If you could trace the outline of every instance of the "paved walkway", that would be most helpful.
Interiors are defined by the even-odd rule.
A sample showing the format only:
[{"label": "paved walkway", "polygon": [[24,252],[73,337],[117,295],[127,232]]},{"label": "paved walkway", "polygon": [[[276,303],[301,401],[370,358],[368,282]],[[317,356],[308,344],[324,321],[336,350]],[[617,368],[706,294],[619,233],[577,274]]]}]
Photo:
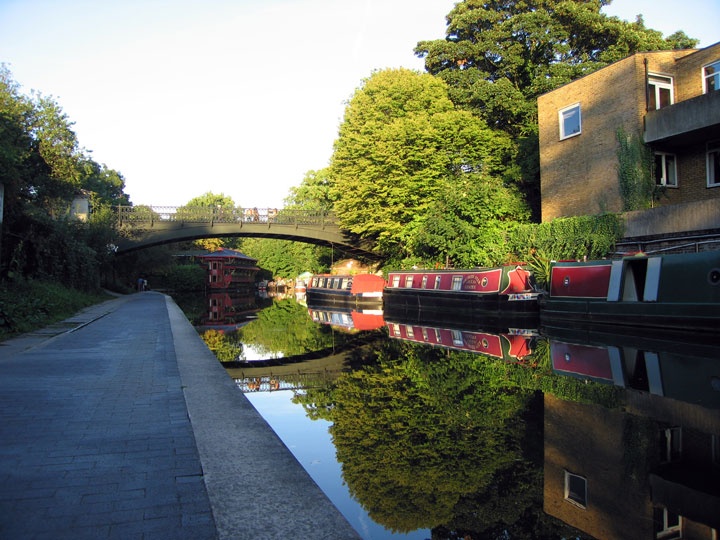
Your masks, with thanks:
[{"label": "paved walkway", "polygon": [[238,389],[169,296],[151,292],[123,297],[91,307],[62,324],[0,344],[0,536],[3,540],[62,539],[289,539],[354,539],[359,537]]}]

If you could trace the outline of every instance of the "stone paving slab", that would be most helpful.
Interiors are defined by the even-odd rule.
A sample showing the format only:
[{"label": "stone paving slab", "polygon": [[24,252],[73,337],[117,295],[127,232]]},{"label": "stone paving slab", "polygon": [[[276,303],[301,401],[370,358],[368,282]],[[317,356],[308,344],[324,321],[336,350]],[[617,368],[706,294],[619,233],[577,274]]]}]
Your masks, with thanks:
[{"label": "stone paving slab", "polygon": [[[0,344],[0,538],[5,539],[94,539],[357,538],[357,535],[232,382],[171,299],[158,293],[141,293],[96,305],[73,318],[68,330],[25,336]],[[265,480],[258,485],[258,470]]]}]

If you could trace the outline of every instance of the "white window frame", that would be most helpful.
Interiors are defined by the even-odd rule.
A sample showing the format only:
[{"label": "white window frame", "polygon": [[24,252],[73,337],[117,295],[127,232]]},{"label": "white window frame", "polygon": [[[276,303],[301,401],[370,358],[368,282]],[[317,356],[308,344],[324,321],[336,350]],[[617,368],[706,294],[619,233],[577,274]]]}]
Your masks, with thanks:
[{"label": "white window frame", "polygon": [[453,275],[452,277],[451,288],[453,291],[457,291],[462,290],[463,279],[462,275]]},{"label": "white window frame", "polygon": [[720,173],[716,176],[715,171],[720,171],[720,140],[707,142],[706,160],[707,188],[720,187]]},{"label": "white window frame", "polygon": [[413,282],[413,275],[411,274],[407,275],[406,275],[405,279],[404,288],[412,288]]},{"label": "white window frame", "polygon": [[[563,140],[580,135],[582,132],[582,120],[581,107],[580,103],[576,103],[558,110],[558,115],[560,135],[560,140]],[[571,117],[572,112],[573,113],[577,114],[577,130],[570,133],[566,133],[566,127],[565,120]]]},{"label": "white window frame", "polygon": [[[581,475],[575,474],[565,470],[564,473],[564,499],[568,502],[583,509],[587,509],[587,479]],[[582,480],[584,484],[584,488],[581,500],[573,496],[570,489],[570,480],[574,478]]]},{"label": "white window frame", "polygon": [[[660,167],[661,169],[661,175],[660,180],[657,185],[670,188],[678,188],[678,176],[677,155],[670,153],[656,151],[653,157],[661,159]],[[668,183],[668,164],[672,163],[674,167],[674,183]],[[674,158],[669,163],[668,156]]]},{"label": "white window frame", "polygon": [[682,538],[682,532],[683,520],[682,516],[677,515],[677,522],[670,523],[671,514],[666,507],[661,508],[662,514],[662,521],[657,524],[659,529],[656,533],[655,538],[658,540],[674,540]]},{"label": "white window frame", "polygon": [[670,91],[670,102],[668,105],[674,104],[674,82],[673,77],[654,73],[648,73],[648,83],[649,91],[654,92],[655,108],[651,110],[658,110],[661,108],[660,103],[660,95],[662,88]]},{"label": "white window frame", "polygon": [[[703,82],[703,93],[708,93],[712,90],[709,89],[709,83],[710,79],[714,79],[715,90],[720,90],[720,59],[710,63],[703,66],[702,70]],[[708,69],[712,69],[712,73],[708,73]]]}]

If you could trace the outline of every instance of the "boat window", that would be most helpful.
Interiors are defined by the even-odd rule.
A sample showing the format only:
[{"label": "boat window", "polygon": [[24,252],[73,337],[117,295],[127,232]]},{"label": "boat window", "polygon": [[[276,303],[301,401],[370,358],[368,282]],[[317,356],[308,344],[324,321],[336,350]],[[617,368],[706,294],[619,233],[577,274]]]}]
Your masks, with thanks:
[{"label": "boat window", "polygon": [[400,326],[397,324],[392,324],[392,332],[394,336],[399,337],[401,336]]},{"label": "boat window", "polygon": [[421,284],[421,288],[424,289],[427,287],[428,276],[427,275],[423,275]]},{"label": "boat window", "polygon": [[405,287],[408,288],[412,288],[413,282],[413,275],[407,275],[405,281]]},{"label": "boat window", "polygon": [[442,343],[442,335],[439,328],[435,328],[435,338],[437,343]]},{"label": "boat window", "polygon": [[587,481],[584,477],[565,471],[565,488],[564,499],[582,508],[586,508],[587,504]]},{"label": "boat window", "polygon": [[441,280],[441,276],[437,274],[435,278],[434,289],[439,289]]},{"label": "boat window", "polygon": [[339,289],[342,280],[341,280],[338,278],[334,278],[333,281],[332,288]]},{"label": "boat window", "polygon": [[392,279],[392,287],[398,287],[400,283],[400,275],[394,275]]},{"label": "boat window", "polygon": [[463,277],[460,275],[456,276],[453,276],[452,281],[452,290],[461,290],[462,288]]},{"label": "boat window", "polygon": [[426,327],[422,327],[422,333],[423,339],[426,343],[429,339],[428,330]]},{"label": "boat window", "polygon": [[411,326],[407,326],[406,331],[407,338],[412,339],[414,338],[414,328]]}]

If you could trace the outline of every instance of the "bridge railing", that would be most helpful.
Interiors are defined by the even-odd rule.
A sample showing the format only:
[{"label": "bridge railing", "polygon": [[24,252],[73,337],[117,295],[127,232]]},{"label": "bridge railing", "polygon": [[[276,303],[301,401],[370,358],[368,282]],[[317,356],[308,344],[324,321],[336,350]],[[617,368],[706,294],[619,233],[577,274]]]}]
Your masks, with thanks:
[{"label": "bridge railing", "polygon": [[120,225],[131,226],[141,226],[147,224],[152,226],[156,223],[201,223],[208,224],[223,223],[259,223],[293,225],[336,225],[335,219],[329,213],[271,208],[233,208],[150,206],[117,206],[117,217]]}]

